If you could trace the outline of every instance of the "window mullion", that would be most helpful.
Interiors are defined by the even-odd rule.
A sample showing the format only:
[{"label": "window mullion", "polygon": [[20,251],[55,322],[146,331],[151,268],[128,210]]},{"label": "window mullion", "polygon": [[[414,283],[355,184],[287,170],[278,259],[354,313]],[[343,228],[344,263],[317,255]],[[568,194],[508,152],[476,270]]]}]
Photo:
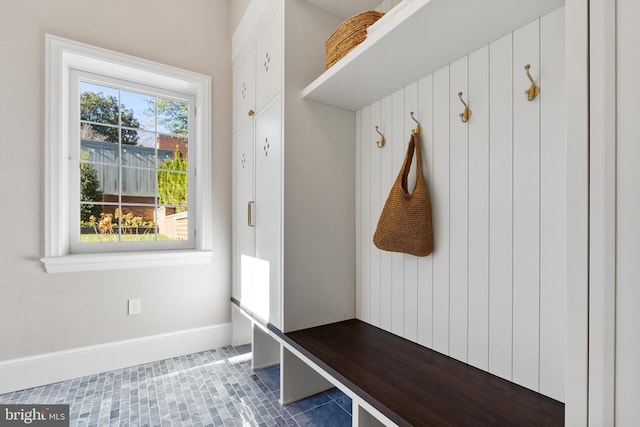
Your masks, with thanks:
[{"label": "window mullion", "polygon": [[122,113],[121,90],[122,89],[118,88],[118,135],[119,157],[118,162],[119,168],[119,179],[118,210],[118,241],[122,243],[122,220],[123,212],[122,205],[123,183],[123,158],[122,137]]}]

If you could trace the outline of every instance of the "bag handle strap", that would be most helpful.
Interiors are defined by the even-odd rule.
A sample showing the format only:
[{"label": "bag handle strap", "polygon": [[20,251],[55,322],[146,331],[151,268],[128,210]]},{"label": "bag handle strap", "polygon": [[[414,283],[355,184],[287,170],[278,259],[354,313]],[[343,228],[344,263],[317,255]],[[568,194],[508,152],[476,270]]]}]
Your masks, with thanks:
[{"label": "bag handle strap", "polygon": [[409,194],[408,188],[408,176],[413,158],[414,152],[415,151],[417,163],[416,166],[416,187],[418,183],[423,181],[422,164],[422,158],[420,148],[420,142],[418,134],[412,133],[410,139],[402,168],[402,187],[405,193]]}]

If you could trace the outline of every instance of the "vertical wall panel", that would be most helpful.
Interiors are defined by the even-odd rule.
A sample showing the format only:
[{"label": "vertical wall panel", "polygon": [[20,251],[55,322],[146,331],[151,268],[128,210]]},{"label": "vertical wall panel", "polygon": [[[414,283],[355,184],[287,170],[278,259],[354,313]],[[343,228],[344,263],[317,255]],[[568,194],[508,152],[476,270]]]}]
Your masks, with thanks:
[{"label": "vertical wall panel", "polygon": [[468,363],[481,369],[488,370],[489,314],[489,167],[489,48],[485,47],[469,55],[469,99],[473,106],[473,115],[469,125],[469,283],[469,305],[468,322],[469,328]]},{"label": "vertical wall panel", "polygon": [[[371,187],[370,202],[370,208],[371,216],[369,236],[373,236],[375,232],[379,216],[382,209],[381,196],[381,153],[375,142],[378,138],[378,134],[375,131],[375,126],[380,124],[380,101],[373,103],[370,107],[370,127],[371,137],[368,143],[370,150],[370,174],[369,178]],[[370,256],[370,276],[369,295],[370,299],[369,306],[369,322],[375,326],[380,326],[381,294],[381,279],[380,275],[381,259],[381,251],[376,248],[370,238],[369,243],[371,249]]]},{"label": "vertical wall panel", "polygon": [[449,142],[450,160],[450,306],[449,356],[466,362],[467,358],[468,273],[468,202],[469,198],[468,187],[469,182],[468,169],[468,140],[469,122],[463,123],[458,115],[464,111],[464,105],[459,101],[458,92],[463,92],[463,98],[469,105],[468,76],[468,59],[465,57],[451,64],[450,69],[450,89],[449,93],[450,113],[450,138]]},{"label": "vertical wall panel", "polygon": [[[418,258],[418,331],[417,342],[425,346],[431,347],[433,342],[433,256]],[[423,157],[423,173],[430,190],[433,186],[433,168],[434,164],[433,147],[433,76],[429,75],[418,82],[418,116],[421,120],[423,131],[421,138],[421,145]]]},{"label": "vertical wall panel", "polygon": [[514,100],[513,129],[514,133],[513,148],[513,213],[513,363],[513,380],[533,390],[539,390],[539,311],[540,273],[539,268],[540,246],[540,162],[540,97],[530,102],[523,92],[531,85],[524,71],[524,64],[530,64],[532,75],[538,77],[540,69],[539,56],[539,22],[537,21],[514,32],[513,39]]},{"label": "vertical wall panel", "polygon": [[566,260],[567,242],[566,207],[567,193],[565,185],[558,185],[566,181],[565,105],[564,82],[565,75],[564,58],[564,8],[541,19],[540,30],[540,77],[541,147],[540,168],[541,172],[540,191],[540,386],[540,392],[560,401],[564,401],[564,366],[557,361],[565,360],[566,325]]},{"label": "vertical wall panel", "polygon": [[[393,167],[393,153],[392,146],[389,140],[393,135],[393,114],[394,108],[392,95],[385,98],[381,101],[380,130],[385,136],[387,140],[387,144],[381,150],[376,146],[374,147],[380,151],[381,160],[380,167],[380,192],[382,207],[384,203],[395,178]],[[392,285],[393,281],[392,274],[392,253],[385,251],[381,251],[380,256],[380,277],[381,295],[380,308],[380,327],[386,330],[391,330],[392,318]],[[376,140],[380,139],[379,135],[376,135]]]},{"label": "vertical wall panel", "polygon": [[[394,108],[393,112],[392,137],[388,144],[392,144],[389,148],[392,152],[393,161],[392,165],[394,180],[402,165],[405,153],[405,112],[404,108],[405,104],[404,97],[405,97],[404,88],[393,94],[393,104]],[[391,254],[392,258],[392,324],[391,331],[398,335],[403,336],[404,328],[404,255],[395,252]]]},{"label": "vertical wall panel", "polygon": [[363,217],[365,208],[362,207],[361,201],[363,192],[362,189],[362,162],[361,147],[362,143],[361,134],[361,111],[357,111],[356,114],[355,126],[356,124],[356,163],[355,167],[356,185],[356,198],[355,202],[356,220],[356,253],[355,266],[356,270],[355,293],[356,301],[355,314],[357,319],[363,319],[361,312],[361,294],[362,288],[368,286],[366,279],[368,276],[362,274],[363,245],[362,228]]},{"label": "vertical wall panel", "polygon": [[[565,131],[564,9],[560,9],[368,106],[357,113],[357,154],[358,276],[356,282],[359,318],[386,330],[562,401],[564,397],[567,248],[566,136]],[[421,139],[424,170],[432,202],[435,247],[432,256],[419,257],[377,250],[371,240],[384,202],[404,160],[411,129],[416,127],[408,112],[413,111],[424,127]],[[531,103],[523,93],[530,85],[523,68],[528,62],[542,93]],[[473,113],[468,123],[461,123],[459,115],[464,109],[457,96],[461,90]],[[376,145],[376,123],[387,137],[387,145],[380,150]],[[415,178],[415,159],[409,177],[409,190],[413,189]]]},{"label": "vertical wall panel", "polygon": [[372,222],[370,206],[370,197],[372,189],[370,181],[371,131],[371,109],[369,105],[360,111],[360,157],[358,160],[360,163],[360,193],[361,215],[359,219],[359,224],[361,232],[360,246],[361,254],[361,284],[359,304],[360,308],[360,319],[366,322],[370,322],[370,270],[371,235],[370,231]]},{"label": "vertical wall panel", "polygon": [[640,57],[637,52],[640,41],[640,30],[637,19],[640,14],[640,3],[633,0],[619,0],[616,2],[617,36],[616,80],[617,84],[616,97],[616,167],[615,176],[617,188],[616,219],[616,319],[615,332],[616,336],[615,353],[615,420],[617,426],[636,426],[640,417],[640,406],[638,402],[640,398],[640,344],[638,329],[640,322],[640,287],[637,282],[640,275],[640,264],[637,257],[640,252],[640,220],[640,198],[637,191],[640,186],[640,170],[637,163],[640,158],[640,144],[638,143],[640,107],[638,102],[637,71],[640,67]]},{"label": "vertical wall panel", "polygon": [[434,72],[434,118],[433,122],[434,160],[434,185],[432,189],[432,195],[434,231],[433,273],[433,349],[445,354],[449,354],[449,210],[449,92],[449,66]]},{"label": "vertical wall panel", "polygon": [[512,156],[512,36],[508,35],[490,45],[490,130],[490,243],[489,254],[490,258],[489,339],[489,371],[510,381],[512,374]]},{"label": "vertical wall panel", "polygon": [[[404,277],[405,281],[404,325],[404,337],[415,342],[417,338],[418,314],[418,258],[414,256],[406,255],[404,262],[405,270]],[[410,85],[405,88],[405,111],[414,112],[414,117],[418,112],[418,84],[417,82]],[[408,144],[412,128],[415,128],[415,124],[409,115],[405,115],[405,124],[404,128],[405,132],[405,151]],[[416,156],[414,155],[408,181],[408,191],[412,192],[415,186],[416,178]],[[423,121],[421,117],[417,117],[419,121]]]}]

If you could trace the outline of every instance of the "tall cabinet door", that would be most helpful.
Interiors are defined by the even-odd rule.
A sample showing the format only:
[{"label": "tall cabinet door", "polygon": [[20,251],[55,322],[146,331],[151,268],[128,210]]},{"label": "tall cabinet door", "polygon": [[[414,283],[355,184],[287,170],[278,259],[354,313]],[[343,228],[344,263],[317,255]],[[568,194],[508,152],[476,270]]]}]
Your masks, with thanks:
[{"label": "tall cabinet door", "polygon": [[234,276],[232,296],[248,309],[253,311],[253,263],[252,258],[255,254],[255,229],[254,166],[254,130],[253,123],[249,123],[240,130],[236,135],[234,147],[234,180],[235,184],[234,205],[234,254],[233,258],[234,270]]},{"label": "tall cabinet door", "polygon": [[281,329],[281,246],[282,178],[282,137],[281,102],[278,98],[257,115],[255,124],[256,207],[256,255],[257,263],[264,262],[258,266],[258,270],[254,277],[254,297],[263,302],[268,299],[268,320],[277,327]]},{"label": "tall cabinet door", "polygon": [[254,50],[250,49],[241,60],[235,69],[234,74],[234,92],[233,96],[234,104],[234,130],[238,129],[250,120],[254,113],[252,112],[256,109],[255,102],[255,88],[256,84],[255,77],[255,65]]},{"label": "tall cabinet door", "polygon": [[270,20],[264,29],[258,37],[255,44],[256,54],[256,103],[257,109],[260,109],[274,97],[281,90],[282,84],[282,75],[283,53],[282,42],[282,22],[280,9],[278,10]]}]

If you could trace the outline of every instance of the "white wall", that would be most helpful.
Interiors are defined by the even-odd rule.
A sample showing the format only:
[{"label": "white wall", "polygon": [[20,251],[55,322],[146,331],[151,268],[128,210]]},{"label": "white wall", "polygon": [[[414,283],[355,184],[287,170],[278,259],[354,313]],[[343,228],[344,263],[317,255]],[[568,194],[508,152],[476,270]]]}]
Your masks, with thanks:
[{"label": "white wall", "polygon": [[231,34],[236,29],[244,13],[250,4],[251,0],[230,0],[230,26]]},{"label": "white wall", "polygon": [[[564,9],[559,10],[358,111],[358,278],[358,318],[561,401],[564,397],[566,282],[566,164],[564,78]],[[431,256],[423,258],[380,251],[370,241],[391,185],[401,167],[410,131],[415,125],[408,113],[413,110],[423,125],[422,145],[433,210],[435,251]],[[523,67],[528,63],[542,93],[530,103],[523,92],[530,86]],[[473,113],[468,124],[462,124],[458,115],[464,108],[457,97],[461,90]],[[387,135],[387,146],[376,148],[375,124]]]},{"label": "white wall", "polygon": [[[27,356],[229,322],[231,206],[231,112],[230,89],[231,84],[229,0],[197,0],[179,3],[169,0],[114,0],[109,2],[93,0],[0,0],[0,142],[4,156],[0,182],[0,340],[0,361]],[[209,265],[65,274],[46,274],[39,260],[43,255],[44,120],[45,32],[212,76],[212,107],[213,215],[214,258]],[[142,315],[127,317],[127,298],[142,298]]]}]

